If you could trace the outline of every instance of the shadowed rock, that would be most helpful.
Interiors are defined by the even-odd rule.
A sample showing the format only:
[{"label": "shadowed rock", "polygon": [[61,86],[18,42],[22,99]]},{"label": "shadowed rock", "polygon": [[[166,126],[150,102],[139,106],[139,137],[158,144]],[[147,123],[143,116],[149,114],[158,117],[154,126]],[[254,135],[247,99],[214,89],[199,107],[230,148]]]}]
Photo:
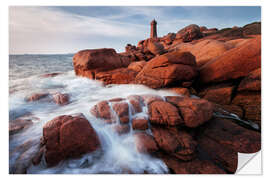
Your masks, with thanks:
[{"label": "shadowed rock", "polygon": [[144,130],[148,129],[148,120],[144,118],[143,118],[135,117],[137,118],[133,118],[132,123],[132,128],[135,130]]},{"label": "shadowed rock", "polygon": [[261,68],[259,68],[249,73],[240,83],[237,90],[240,91],[261,91]]},{"label": "shadowed rock", "polygon": [[197,145],[196,141],[193,140],[192,136],[183,130],[179,131],[175,128],[164,128],[153,126],[152,125],[151,129],[155,140],[160,148],[161,149],[172,156],[173,156],[181,160],[187,161],[193,159],[196,155],[195,151]]},{"label": "shadowed rock", "polygon": [[136,148],[138,152],[143,153],[152,153],[157,152],[159,148],[158,148],[157,144],[151,135],[145,133],[141,133],[141,132],[139,133],[135,133],[134,135]]}]

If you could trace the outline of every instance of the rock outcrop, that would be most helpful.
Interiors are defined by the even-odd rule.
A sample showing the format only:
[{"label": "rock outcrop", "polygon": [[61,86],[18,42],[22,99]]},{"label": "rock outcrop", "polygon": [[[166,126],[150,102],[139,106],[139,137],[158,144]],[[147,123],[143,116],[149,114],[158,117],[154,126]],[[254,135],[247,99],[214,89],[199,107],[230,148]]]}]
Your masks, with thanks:
[{"label": "rock outcrop", "polygon": [[229,50],[222,55],[201,67],[200,70],[200,74],[199,83],[211,83],[220,82],[228,80],[235,79],[247,76],[250,72],[256,69],[261,67],[261,38],[259,35],[258,37],[251,39],[243,44],[244,45]]},{"label": "rock outcrop", "polygon": [[48,166],[52,166],[67,158],[72,157],[77,157],[83,154],[95,151],[100,148],[100,142],[98,137],[95,131],[91,125],[85,117],[81,114],[77,114],[75,115],[65,115],[57,117],[50,121],[45,124],[43,128],[43,142],[45,149],[45,159]]},{"label": "rock outcrop", "polygon": [[36,101],[49,103],[52,102],[59,105],[64,106],[62,105],[67,105],[70,101],[70,95],[66,93],[57,92],[55,93],[34,93],[24,99],[28,102],[34,102]]},{"label": "rock outcrop", "polygon": [[73,58],[73,62],[74,68],[76,75],[87,77],[91,79],[95,79],[96,75],[96,73],[115,69],[128,66],[130,62],[129,59],[125,58],[121,58],[119,54],[118,55],[114,49],[109,49],[103,48],[105,49],[84,50],[79,52],[75,54]]},{"label": "rock outcrop", "polygon": [[176,38],[174,39],[181,40],[184,42],[189,42],[195,39],[198,39],[202,37],[202,32],[201,34],[200,27],[198,25],[192,24],[182,29],[176,33]]},{"label": "rock outcrop", "polygon": [[[237,124],[230,119],[218,118],[214,116],[214,111],[228,116],[224,110],[233,110],[237,113],[238,109],[214,104],[204,99],[191,98],[184,96],[167,96],[163,97],[149,94],[147,95],[131,95],[127,99],[117,98],[100,102],[91,109],[93,115],[107,121],[113,122],[113,130],[120,135],[128,133],[133,129],[136,150],[141,153],[148,153],[163,159],[173,173],[235,173],[237,166],[237,152],[248,153],[253,153],[259,151],[261,146],[260,133],[245,128]],[[149,111],[142,114],[141,110],[136,112],[132,111],[133,107],[130,101],[135,99],[139,101],[140,107],[147,106]],[[130,124],[120,122],[120,125],[113,119],[121,119],[122,116],[128,115]],[[128,109],[127,102],[132,106]],[[101,114],[108,114],[102,117]],[[202,164],[206,163],[205,168]],[[134,103],[136,107],[138,103]],[[112,116],[114,114],[117,116]]]},{"label": "rock outcrop", "polygon": [[261,91],[261,68],[259,68],[249,73],[240,83],[238,87],[237,91]]},{"label": "rock outcrop", "polygon": [[69,96],[66,92],[65,94],[59,93],[55,93],[53,96],[53,100],[56,104],[61,105],[65,105],[69,103]]},{"label": "rock outcrop", "polygon": [[261,34],[261,22],[253,22],[255,23],[248,24],[244,26],[243,27],[243,34],[246,35],[257,35]]},{"label": "rock outcrop", "polygon": [[32,94],[28,97],[26,97],[26,101],[31,102],[37,101],[45,98],[49,96],[49,93],[34,93]]},{"label": "rock outcrop", "polygon": [[135,133],[134,135],[136,148],[138,152],[143,153],[153,153],[157,152],[159,148],[158,147],[158,146],[156,142],[152,136],[146,133],[140,132],[139,133]]},{"label": "rock outcrop", "polygon": [[146,64],[146,61],[139,61],[135,62],[132,62],[128,67],[128,69],[130,69],[138,73],[139,72],[141,71]]},{"label": "rock outcrop", "polygon": [[142,84],[148,86],[152,88],[160,88],[169,86],[177,84],[181,85],[181,83],[194,80],[198,74],[197,71],[195,58],[190,52],[185,52],[173,51],[160,56],[158,56],[149,61],[144,67],[137,75],[135,79],[135,84]]},{"label": "rock outcrop", "polygon": [[193,54],[196,58],[196,62],[199,67],[212,60],[221,55],[225,52],[234,47],[230,44],[216,40],[208,39],[206,39],[194,44],[190,43],[180,44],[175,46],[174,48],[179,50],[180,51],[188,51]]},{"label": "rock outcrop", "polygon": [[[240,108],[242,113],[241,113],[244,120],[252,121],[256,123],[260,126],[261,122],[261,58],[261,35],[256,35],[249,39],[243,40],[242,39],[238,42],[228,42],[234,46],[234,47],[204,65],[200,68],[200,76],[198,80],[197,91],[199,96],[213,102],[223,105],[230,106],[234,108],[229,108],[229,112],[234,113],[233,111]],[[235,111],[239,113],[239,110]]]},{"label": "rock outcrop", "polygon": [[[171,173],[234,173],[237,168],[237,153],[254,153],[261,149],[260,129],[256,126],[261,124],[261,23],[253,23],[245,26],[221,29],[202,27],[192,24],[180,30],[176,33],[170,33],[162,37],[151,38],[139,41],[137,47],[129,44],[126,47],[126,52],[117,54],[116,52],[102,53],[106,50],[93,50],[102,54],[89,58],[82,55],[75,55],[73,61],[76,74],[101,81],[105,84],[141,84],[154,89],[161,89],[175,92],[178,96],[137,95],[133,95],[126,98],[121,98],[102,101],[91,108],[90,113],[105,122],[104,124],[109,123],[113,130],[120,135],[130,133],[134,135],[135,147],[139,153],[148,153],[164,160]],[[89,66],[82,62],[95,63]],[[108,61],[103,68],[99,65]],[[79,61],[83,57],[88,61]]]},{"label": "rock outcrop", "polygon": [[179,97],[175,97],[171,96],[167,97],[166,96],[167,101],[174,105],[178,107],[181,113],[181,115],[183,118],[185,126],[193,128],[198,126],[210,120],[212,116],[213,112],[213,105],[209,102],[207,100],[201,99],[196,99],[184,97],[185,98]]},{"label": "rock outcrop", "polygon": [[100,72],[96,73],[95,78],[97,80],[102,81],[105,85],[112,84],[128,84],[134,81],[135,78],[137,74],[137,72],[133,70],[126,68],[120,68],[115,70]]}]

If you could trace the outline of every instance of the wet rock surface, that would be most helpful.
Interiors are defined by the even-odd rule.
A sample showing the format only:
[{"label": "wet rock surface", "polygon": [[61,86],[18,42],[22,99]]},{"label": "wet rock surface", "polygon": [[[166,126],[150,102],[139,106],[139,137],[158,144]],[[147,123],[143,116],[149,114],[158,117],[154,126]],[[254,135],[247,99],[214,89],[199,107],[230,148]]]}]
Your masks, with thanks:
[{"label": "wet rock surface", "polygon": [[65,93],[65,94],[60,93],[56,93],[53,95],[53,99],[56,104],[61,105],[65,105],[69,103],[69,95]]},{"label": "wet rock surface", "polygon": [[[137,153],[162,159],[169,169],[169,173],[186,174],[218,174],[235,173],[238,161],[237,153],[254,153],[261,150],[261,135],[260,131],[261,117],[261,48],[260,23],[254,23],[241,27],[221,29],[202,27],[192,24],[174,33],[152,39],[146,39],[139,42],[137,46],[128,44],[123,53],[118,53],[113,49],[105,49],[84,50],[74,54],[73,61],[75,74],[92,79],[102,81],[104,85],[115,84],[140,84],[155,89],[173,91],[180,96],[163,96],[151,94],[130,95],[101,101],[95,105],[89,107],[91,118],[96,117],[98,122],[120,137],[131,136],[129,141],[133,142]],[[43,126],[43,139],[39,142],[31,141],[23,143],[11,153],[12,165],[9,173],[27,173],[27,169],[33,164],[38,166],[44,157],[48,167],[57,165],[60,161],[79,157],[85,154],[94,152],[103,148],[101,141],[95,130],[85,116],[78,115],[64,115],[56,117]],[[53,101],[57,104],[64,105],[69,103],[70,95],[59,92],[55,95],[41,92],[30,95],[25,100],[30,103]],[[10,123],[9,130],[10,138],[31,126],[33,122],[29,120],[19,118]],[[137,173],[124,164],[121,164],[122,173]],[[58,76],[57,72],[43,75],[44,79]],[[113,173],[110,171],[100,171],[102,173]],[[259,126],[254,129],[254,123]]]},{"label": "wet rock surface", "polygon": [[33,94],[28,97],[26,97],[26,101],[31,102],[40,100],[45,98],[49,96],[49,93],[35,93]]},{"label": "wet rock surface", "polygon": [[153,153],[158,151],[159,150],[158,146],[156,142],[152,136],[146,133],[141,132],[139,133],[135,133],[134,135],[136,148],[138,152],[143,153]]},{"label": "wet rock surface", "polygon": [[[126,124],[115,125],[114,128],[119,135],[130,133],[134,133],[135,146],[138,152],[151,154],[163,159],[163,160],[171,170],[172,173],[203,173],[216,174],[233,173],[236,171],[238,159],[237,152],[246,153],[253,153],[259,151],[261,146],[260,133],[253,130],[248,129],[229,118],[219,118],[214,116],[214,112],[218,112],[229,117],[231,112],[241,116],[242,110],[240,106],[221,105],[212,103],[204,99],[191,98],[180,96],[168,96],[164,97],[148,94],[146,95],[135,95],[129,96],[126,100],[122,100],[116,107],[126,107],[121,110],[127,109],[126,103],[132,100],[136,99],[140,102],[141,106],[147,106],[148,110],[145,115],[149,118],[144,118],[137,116],[141,113],[128,113],[133,117],[129,117],[130,125]],[[123,114],[118,110],[121,108],[112,108],[109,113],[117,112],[119,117]]]},{"label": "wet rock surface", "polygon": [[85,117],[81,114],[77,114],[73,115],[65,115],[57,117],[50,121],[45,124],[43,128],[43,140],[45,148],[45,156],[46,162],[48,166],[52,166],[67,158],[72,157],[77,157],[85,153],[93,152],[100,148],[100,142],[98,137],[95,131],[91,125]]}]

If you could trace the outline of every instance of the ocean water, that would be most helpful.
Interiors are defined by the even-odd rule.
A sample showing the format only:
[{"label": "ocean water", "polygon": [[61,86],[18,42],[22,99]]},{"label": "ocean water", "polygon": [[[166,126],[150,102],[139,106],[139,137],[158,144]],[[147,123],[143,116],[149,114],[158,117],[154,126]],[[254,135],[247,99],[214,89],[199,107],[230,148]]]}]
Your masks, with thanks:
[{"label": "ocean water", "polygon": [[[27,163],[34,153],[38,148],[39,141],[42,136],[42,128],[45,123],[60,115],[67,115],[77,113],[83,113],[96,131],[101,141],[102,151],[99,151],[87,154],[78,159],[68,159],[63,161],[56,166],[48,169],[44,160],[37,166],[32,165],[27,169],[27,173],[65,173],[72,174],[95,173],[125,173],[124,168],[135,173],[143,173],[146,171],[149,173],[167,173],[168,169],[163,161],[146,154],[138,153],[134,145],[133,131],[121,136],[115,133],[109,125],[91,115],[89,111],[98,101],[119,97],[125,97],[136,94],[155,94],[163,96],[176,94],[170,92],[153,90],[141,85],[112,85],[105,87],[99,82],[85,78],[75,76],[72,63],[72,54],[67,55],[10,55],[9,60],[9,121],[13,121],[17,118],[30,113],[34,117],[33,124],[29,128],[9,137],[9,150],[10,154],[9,161],[10,170],[20,163]],[[47,92],[52,94],[58,92],[70,94],[70,103],[64,106],[60,106],[48,101],[25,102],[25,97],[37,92]],[[41,77],[42,74],[60,72],[62,73],[58,76],[46,78]],[[29,142],[33,142],[31,146],[27,148],[20,148]],[[144,107],[145,116],[147,113],[147,107]]]}]

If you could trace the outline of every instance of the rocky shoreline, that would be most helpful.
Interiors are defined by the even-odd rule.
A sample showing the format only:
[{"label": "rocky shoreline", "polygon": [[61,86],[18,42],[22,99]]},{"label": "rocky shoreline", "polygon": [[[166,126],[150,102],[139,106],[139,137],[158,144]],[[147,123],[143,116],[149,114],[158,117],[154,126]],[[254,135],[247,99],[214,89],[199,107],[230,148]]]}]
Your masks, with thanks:
[{"label": "rocky shoreline", "polygon": [[[195,25],[190,25],[180,30],[176,33],[170,33],[163,37],[150,38],[145,40],[139,41],[137,46],[128,44],[124,53],[118,53],[113,49],[82,50],[75,54],[73,58],[74,71],[76,75],[103,82],[104,86],[112,84],[139,84],[155,89],[162,89],[174,92],[180,96],[159,96],[150,94],[140,95],[135,94],[124,98],[104,99],[89,109],[89,113],[104,122],[104,126],[109,125],[120,136],[130,133],[134,136],[136,149],[140,153],[148,154],[163,160],[169,169],[169,173],[184,174],[217,174],[236,173],[238,160],[237,153],[257,153],[261,148],[261,27],[261,23],[253,23],[242,27],[236,27],[219,30],[215,28],[209,29]],[[10,173],[27,173],[27,169],[31,164],[38,165],[43,159],[48,167],[54,166],[63,160],[69,158],[77,158],[84,154],[98,151],[102,154],[102,147],[98,136],[86,117],[82,114],[57,116],[43,126],[43,136],[39,142],[32,142],[39,148],[33,153],[31,162],[20,161],[20,156],[17,164],[11,168]],[[60,94],[36,93],[26,98],[26,101],[50,101],[62,106],[68,104],[70,100],[69,94]],[[31,114],[16,119],[17,123],[10,124],[10,136],[31,125]],[[54,73],[42,76],[42,78],[54,77],[60,74]],[[126,169],[122,173],[134,173]],[[18,149],[23,150],[28,143]]]}]

